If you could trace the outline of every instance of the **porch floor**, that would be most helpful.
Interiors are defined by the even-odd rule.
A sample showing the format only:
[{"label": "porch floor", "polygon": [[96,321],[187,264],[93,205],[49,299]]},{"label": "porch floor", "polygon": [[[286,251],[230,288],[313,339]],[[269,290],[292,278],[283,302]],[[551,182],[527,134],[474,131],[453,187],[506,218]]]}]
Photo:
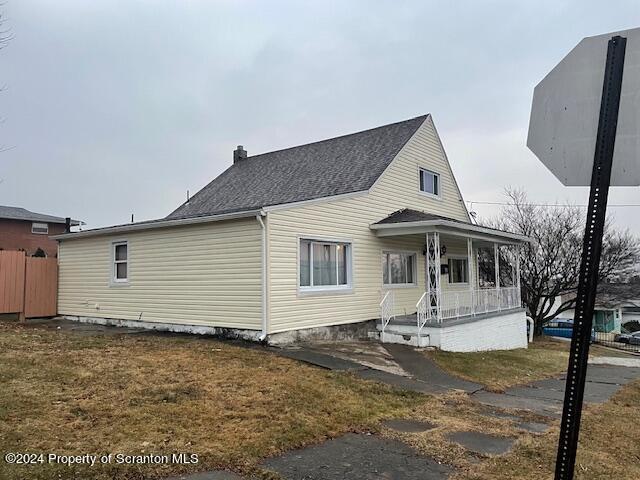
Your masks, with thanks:
[{"label": "porch floor", "polygon": [[[479,313],[472,315],[461,316],[454,318],[445,319],[441,322],[429,321],[424,325],[434,328],[437,328],[468,323],[488,318],[497,317],[515,312],[525,310],[519,306],[515,308],[505,309],[499,311],[495,311],[484,313]],[[417,313],[405,315],[398,315],[391,319],[387,328],[394,326],[415,326],[417,329]],[[381,321],[377,323],[380,328],[381,325]]]}]

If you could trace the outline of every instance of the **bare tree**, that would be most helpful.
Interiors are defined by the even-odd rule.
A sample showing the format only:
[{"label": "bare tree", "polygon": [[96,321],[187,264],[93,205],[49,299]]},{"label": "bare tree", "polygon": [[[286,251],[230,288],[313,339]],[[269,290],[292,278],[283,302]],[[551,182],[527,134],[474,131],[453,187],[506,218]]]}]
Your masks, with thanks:
[{"label": "bare tree", "polygon": [[[6,22],[5,18],[0,11],[0,50],[6,47],[10,40],[11,40],[12,36],[9,29],[5,26]],[[0,153],[9,149],[0,145]],[[0,85],[0,92],[4,90],[4,85]],[[0,3],[0,7],[4,5],[4,3]],[[2,119],[0,117],[0,122]]]},{"label": "bare tree", "polygon": [[[532,239],[531,243],[524,244],[520,250],[522,297],[529,314],[535,320],[536,334],[541,334],[543,324],[565,311],[574,308],[582,249],[582,237],[585,224],[584,209],[570,204],[555,207],[537,205],[530,202],[524,190],[506,189],[508,205],[504,207],[498,217],[483,223],[494,227],[528,236]],[[605,228],[600,266],[599,282],[621,282],[630,281],[634,275],[637,262],[640,257],[640,245],[637,238],[625,230],[616,230],[609,222]],[[562,296],[561,304],[556,305],[556,299]],[[506,257],[501,263],[508,263]]]},{"label": "bare tree", "polygon": [[[9,29],[5,26],[6,22],[5,16],[0,12],[0,49],[4,48],[9,42],[12,37]],[[4,2],[0,2],[0,7],[4,6]]]}]

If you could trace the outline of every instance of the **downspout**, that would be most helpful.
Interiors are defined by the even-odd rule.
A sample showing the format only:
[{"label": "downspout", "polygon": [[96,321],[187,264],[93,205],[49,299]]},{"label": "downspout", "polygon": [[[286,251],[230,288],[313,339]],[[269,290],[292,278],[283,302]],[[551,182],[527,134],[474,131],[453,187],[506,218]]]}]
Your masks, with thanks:
[{"label": "downspout", "polygon": [[262,332],[259,337],[259,341],[264,342],[268,335],[268,327],[267,323],[268,319],[267,312],[267,238],[266,227],[262,217],[267,215],[267,212],[262,211],[255,216],[260,225],[262,230],[262,251],[261,255],[262,257],[261,261],[262,277],[262,290],[261,294],[262,304]]}]

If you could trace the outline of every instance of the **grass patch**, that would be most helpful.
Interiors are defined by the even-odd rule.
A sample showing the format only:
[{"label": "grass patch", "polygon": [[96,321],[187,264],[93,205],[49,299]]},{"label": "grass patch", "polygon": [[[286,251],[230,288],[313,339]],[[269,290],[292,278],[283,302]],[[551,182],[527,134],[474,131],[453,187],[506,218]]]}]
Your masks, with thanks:
[{"label": "grass patch", "polygon": [[359,380],[349,375],[320,370],[280,357],[260,348],[244,348],[206,338],[150,335],[108,336],[81,334],[0,322],[0,452],[56,453],[65,455],[123,453],[128,455],[194,453],[200,457],[198,465],[103,465],[92,467],[71,467],[56,465],[13,466],[1,463],[2,479],[88,478],[95,479],[132,479],[155,478],[220,468],[246,473],[257,473],[259,459],[352,431],[375,429],[379,419],[405,415],[428,397],[401,392],[379,384]]},{"label": "grass patch", "polygon": [[[640,479],[640,427],[640,407],[640,382],[635,382],[624,387],[607,403],[587,406],[583,412],[575,473],[575,479],[605,480],[612,479]],[[544,435],[524,437],[512,452],[506,456],[491,459],[457,477],[482,480],[497,479],[512,479],[553,478],[559,429],[557,425]]]}]

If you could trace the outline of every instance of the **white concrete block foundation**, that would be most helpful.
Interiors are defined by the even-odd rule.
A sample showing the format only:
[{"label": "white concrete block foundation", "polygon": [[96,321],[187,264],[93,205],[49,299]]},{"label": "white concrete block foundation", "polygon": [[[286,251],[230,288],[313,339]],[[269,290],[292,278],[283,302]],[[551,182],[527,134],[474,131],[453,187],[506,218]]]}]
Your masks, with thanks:
[{"label": "white concrete block foundation", "polygon": [[446,351],[459,352],[467,352],[497,350],[506,350],[522,348],[528,348],[526,315],[523,310],[486,317],[473,321],[433,328],[428,327],[424,329],[431,339],[431,345]]}]

